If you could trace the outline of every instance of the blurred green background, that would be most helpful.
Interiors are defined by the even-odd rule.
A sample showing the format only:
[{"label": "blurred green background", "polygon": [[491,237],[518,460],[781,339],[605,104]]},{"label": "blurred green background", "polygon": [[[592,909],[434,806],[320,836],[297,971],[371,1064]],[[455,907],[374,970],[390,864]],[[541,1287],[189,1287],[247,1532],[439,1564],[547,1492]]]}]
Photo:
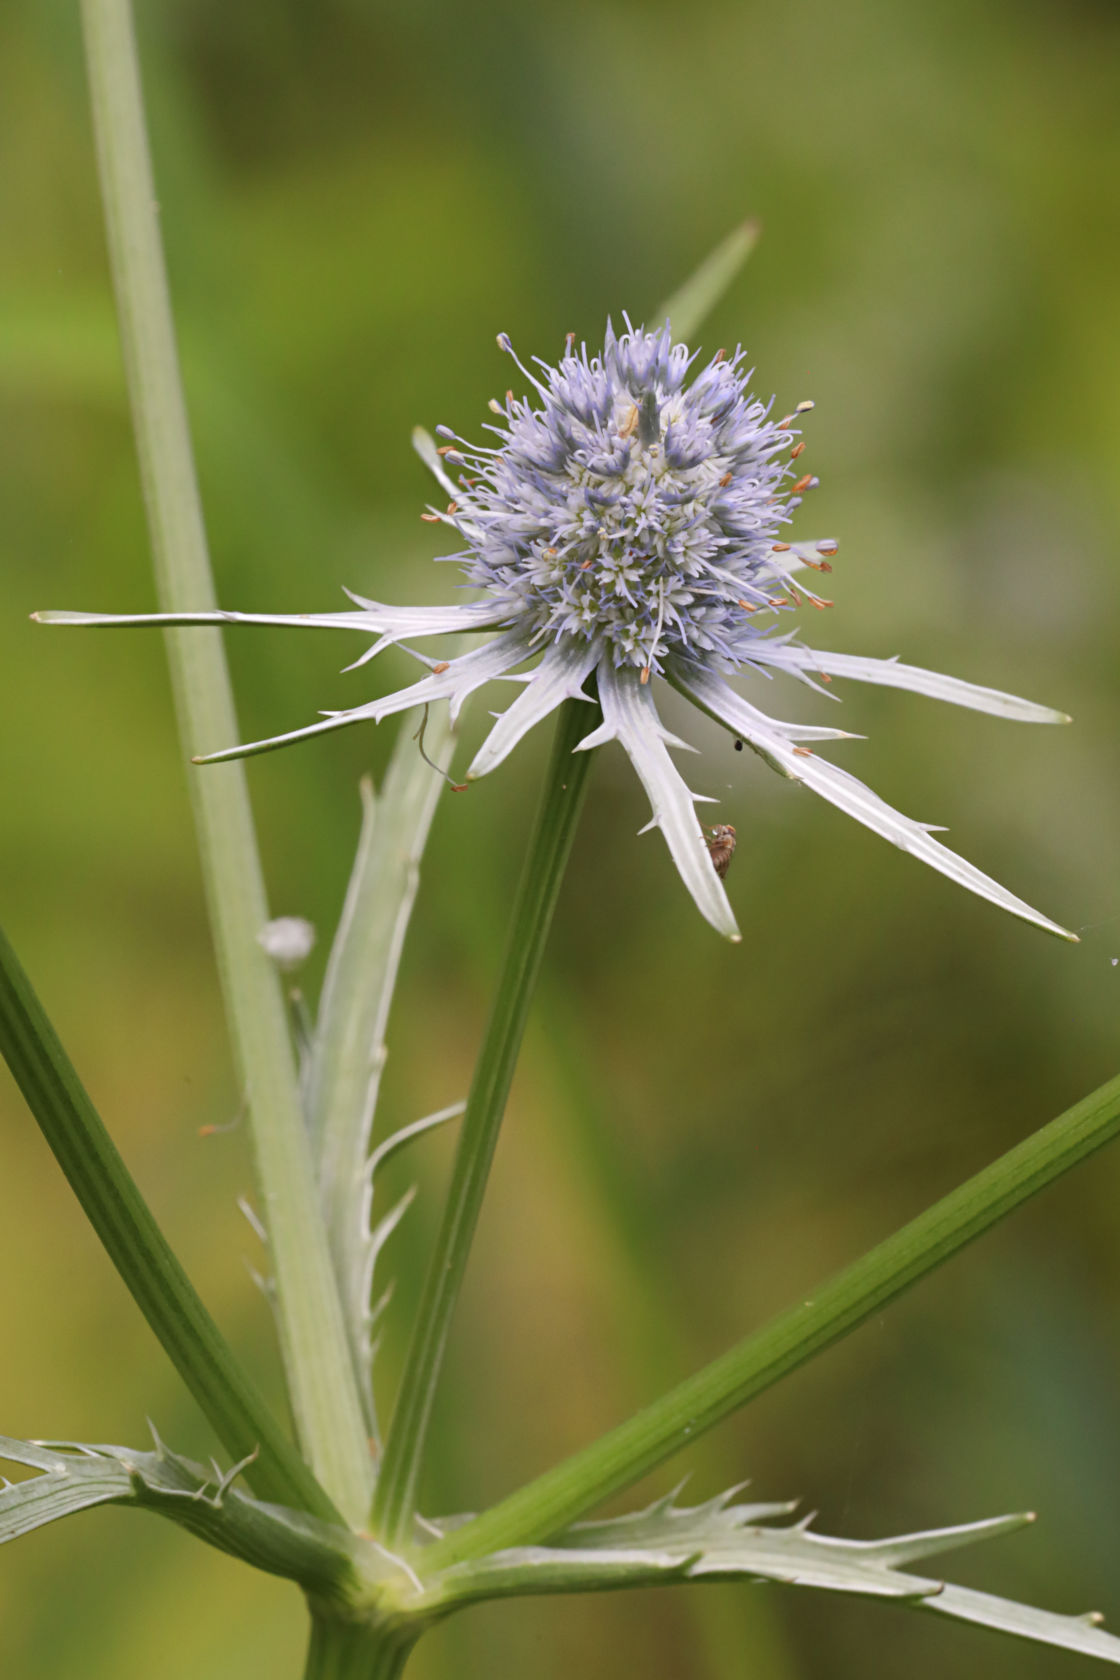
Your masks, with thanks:
[{"label": "blurred green background", "polygon": [[[908,659],[1068,708],[1076,727],[1036,731],[881,690],[845,688],[846,764],[1022,895],[1084,935],[1069,949],[954,888],[698,726],[697,781],[741,835],[729,886],[746,938],[729,949],[701,922],[672,871],[623,756],[601,755],[499,1155],[439,1408],[428,1509],[477,1509],[714,1354],[1120,1067],[1120,788],[1117,773],[1120,386],[1117,11],[1110,0],[637,4],[144,0],[142,40],[161,205],[215,567],[223,604],[257,610],[333,609],[342,583],[392,601],[447,598],[409,428],[442,421],[475,436],[508,371],[493,334],[551,357],[568,329],[595,341],[608,311],[643,315],[746,213],[763,219],[763,244],[705,333],[705,346],[747,344],[763,396],[816,398],[807,461],[823,480],[798,534],[839,538],[834,614],[805,627],[825,646]],[[245,1266],[261,1259],[234,1199],[251,1186],[244,1130],[198,1139],[237,1112],[158,637],[47,633],[26,622],[34,607],[146,610],[154,601],[108,283],[73,0],[10,0],[0,13],[0,495],[4,560],[1,914],[142,1186],[221,1321],[275,1384],[270,1323]],[[750,1476],[758,1498],[804,1497],[825,1531],[861,1537],[1035,1507],[1039,1528],[957,1561],[954,1578],[1120,1624],[1119,1153],[1105,1153],[639,1491],[661,1491],[687,1469],[696,1495]],[[500,1606],[458,1617],[420,1647],[416,1679],[852,1680],[869,1675],[1062,1677],[1079,1661],[892,1609],[776,1589],[723,1587]],[[0,1570],[0,1665],[19,1680],[298,1676],[305,1633],[298,1596],[141,1514],[111,1511],[71,1519],[6,1550]],[[103,1257],[6,1076],[2,1086],[1,1427],[10,1434],[142,1443],[147,1416],[182,1449],[206,1454],[210,1439]],[[547,741],[540,731],[497,776],[439,808],[392,1031],[382,1124],[403,1123],[465,1092]],[[358,776],[385,763],[392,724],[257,761],[250,771],[275,912],[308,915],[321,929],[313,992],[358,833]],[[404,655],[344,678],[338,638],[248,632],[228,637],[246,738],[290,728],[406,675]],[[423,1187],[393,1256],[400,1283],[380,1372],[390,1386],[453,1139],[425,1140],[397,1174]],[[819,718],[796,690],[760,700]]]}]

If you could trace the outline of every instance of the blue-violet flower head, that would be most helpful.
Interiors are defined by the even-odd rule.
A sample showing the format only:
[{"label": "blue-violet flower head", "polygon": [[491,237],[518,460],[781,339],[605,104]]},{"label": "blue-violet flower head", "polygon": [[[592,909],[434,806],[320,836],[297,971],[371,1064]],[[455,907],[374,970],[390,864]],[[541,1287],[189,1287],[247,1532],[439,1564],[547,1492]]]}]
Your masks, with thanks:
[{"label": "blue-violet flower head", "polygon": [[[417,431],[413,442],[449,499],[423,516],[453,529],[461,545],[455,555],[476,598],[443,607],[395,607],[351,595],[356,611],[292,616],[228,613],[148,616],[151,623],[245,622],[364,630],[377,638],[356,663],[362,666],[388,645],[452,632],[493,632],[481,645],[446,661],[419,657],[430,673],[415,684],[284,735],[212,755],[234,758],[446,698],[455,717],[468,695],[494,678],[524,685],[490,731],[467,772],[472,779],[493,770],[531,728],[570,696],[600,705],[602,722],[581,741],[581,751],[616,739],[633,762],[678,870],[705,918],[725,936],[739,938],[735,919],[695,810],[696,801],[668,751],[688,747],[661,725],[655,691],[664,680],[788,778],[802,783],[891,841],[994,903],[1065,938],[1074,937],[935,840],[929,828],[896,812],[846,771],[821,758],[805,743],[850,738],[843,730],[781,722],[749,703],[733,681],[780,670],[820,690],[836,675],[903,688],[1006,717],[1039,722],[1068,721],[1049,708],[896,661],[820,652],[778,627],[798,608],[831,606],[803,580],[831,569],[834,540],[789,542],[783,533],[815,479],[802,470],[797,420],[814,405],[806,401],[778,420],[751,392],[743,353],[719,354],[693,374],[694,358],[666,326],[654,333],[626,321],[620,337],[608,325],[601,356],[568,342],[557,365],[523,366],[505,333],[497,342],[515,361],[529,394],[491,401],[490,444],[473,445],[438,427],[441,445]],[[43,614],[53,622],[137,622],[100,615]]]}]

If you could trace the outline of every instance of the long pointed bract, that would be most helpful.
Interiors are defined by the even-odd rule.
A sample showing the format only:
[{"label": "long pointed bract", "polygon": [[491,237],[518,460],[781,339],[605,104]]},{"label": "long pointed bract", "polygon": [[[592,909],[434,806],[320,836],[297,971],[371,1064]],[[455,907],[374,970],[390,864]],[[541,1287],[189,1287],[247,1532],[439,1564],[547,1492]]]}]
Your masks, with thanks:
[{"label": "long pointed bract", "polygon": [[725,681],[697,668],[674,665],[670,679],[686,695],[732,732],[750,742],[784,775],[805,785],[894,844],[983,898],[1063,939],[1077,943],[1077,936],[1055,923],[931,837],[927,827],[897,812],[851,774],[803,749],[799,752]]},{"label": "long pointed bract", "polygon": [[675,740],[661,723],[648,688],[635,669],[618,670],[605,658],[599,670],[599,689],[604,718],[603,725],[581,743],[581,751],[613,739],[618,741],[629,757],[649,797],[653,811],[652,824],[661,829],[676,867],[703,916],[725,937],[736,942],[740,934],[722,882],[713,865],[701,826],[695,816],[694,803],[700,796],[691,792],[669,755],[667,743]]}]

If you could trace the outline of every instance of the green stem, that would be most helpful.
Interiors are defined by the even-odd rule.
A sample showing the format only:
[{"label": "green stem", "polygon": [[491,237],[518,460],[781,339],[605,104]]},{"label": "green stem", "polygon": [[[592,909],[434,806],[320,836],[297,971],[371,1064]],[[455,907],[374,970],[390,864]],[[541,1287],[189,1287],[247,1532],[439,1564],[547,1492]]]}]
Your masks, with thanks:
[{"label": "green stem", "polygon": [[339,1520],[333,1506],[277,1423],[210,1316],[163,1235],[96,1112],[16,956],[0,932],[0,1048],[47,1141],[112,1262],[198,1404],[235,1462],[248,1458],[244,1476],[259,1498],[300,1507],[331,1522]]},{"label": "green stem", "polygon": [[573,750],[598,720],[598,709],[580,700],[567,700],[560,710],[547,778],[514,907],[502,971],[465,1112],[443,1220],[429,1268],[386,1445],[378,1485],[374,1521],[390,1545],[409,1532],[423,1447],[453,1311],[458,1297],[551,920],[585,792],[591,754]]},{"label": "green stem", "polygon": [[416,1636],[405,1639],[361,1622],[345,1622],[313,1611],[311,1637],[303,1680],[396,1680],[403,1673]]},{"label": "green stem", "polygon": [[1120,1076],[1091,1094],[832,1278],[808,1299],[695,1374],[637,1415],[423,1552],[424,1573],[508,1547],[544,1541],[619,1490],[627,1487],[752,1398],[857,1327],[931,1271],[1120,1132]]},{"label": "green stem", "polygon": [[[215,942],[238,1069],[249,1103],[254,1152],[274,1267],[277,1316],[292,1406],[303,1448],[324,1487],[351,1521],[364,1518],[372,1476],[366,1434],[318,1201],[282,994],[277,976],[256,941],[268,915],[243,768],[229,764],[189,777]],[[88,73],[114,285],[160,604],[164,611],[209,609],[215,602],[180,378],[145,127],[137,57],[128,0],[81,0]],[[238,732],[219,631],[170,633],[168,648],[181,736],[189,757],[236,741]]]}]

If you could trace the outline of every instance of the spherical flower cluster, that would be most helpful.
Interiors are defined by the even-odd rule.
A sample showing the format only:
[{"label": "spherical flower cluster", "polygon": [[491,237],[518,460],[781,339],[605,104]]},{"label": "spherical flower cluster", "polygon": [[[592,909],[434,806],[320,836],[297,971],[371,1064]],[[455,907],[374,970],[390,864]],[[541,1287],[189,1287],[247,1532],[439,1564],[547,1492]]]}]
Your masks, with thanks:
[{"label": "spherical flower cluster", "polygon": [[893,686],[1022,721],[1061,722],[1064,713],[897,661],[823,652],[778,629],[784,618],[802,606],[831,606],[803,583],[805,572],[829,571],[836,543],[783,541],[782,532],[814,479],[801,471],[795,421],[811,402],[778,420],[751,394],[742,352],[713,358],[689,381],[693,358],[666,325],[655,333],[633,327],[617,337],[608,324],[602,355],[568,345],[556,368],[538,360],[538,374],[517,363],[531,394],[492,402],[491,445],[472,446],[441,427],[442,446],[418,431],[414,443],[448,498],[422,516],[453,529],[461,546],[455,555],[476,598],[441,607],[397,607],[351,595],[356,611],[292,615],[209,612],[129,618],[69,613],[38,614],[52,623],[255,623],[359,630],[376,638],[354,665],[363,666],[386,646],[453,632],[491,632],[479,647],[436,661],[410,649],[430,673],[409,686],[283,735],[214,754],[215,759],[239,757],[446,698],[455,717],[468,695],[496,678],[521,684],[470,764],[468,779],[493,770],[533,726],[570,697],[598,706],[601,718],[577,751],[615,740],[629,754],[677,868],[702,913],[723,935],[739,938],[723,879],[731,855],[726,844],[712,852],[694,809],[703,796],[688,789],[669,752],[688,745],[665,730],[656,708],[655,690],[663,679],[789,779],[807,786],[899,847],[1007,910],[1066,938],[1074,937],[934,839],[930,828],[895,811],[851,774],[817,755],[806,743],[853,738],[840,729],[781,722],[750,703],[734,681],[777,670],[826,693],[834,675]]},{"label": "spherical flower cluster", "polygon": [[[673,345],[668,325],[658,334],[636,333],[628,323],[621,339],[608,327],[602,357],[569,348],[556,369],[540,362],[540,377],[522,367],[536,398],[490,403],[505,424],[490,427],[498,445],[473,449],[442,427],[444,460],[470,474],[466,486],[449,486],[455,505],[452,518],[467,542],[463,565],[471,582],[504,600],[541,645],[565,640],[598,646],[616,667],[662,675],[667,656],[737,665],[758,636],[749,616],[774,605],[781,555],[790,545],[774,544],[812,480],[806,476],[790,489],[799,450],[789,415],[776,422],[750,393],[741,350],[728,361],[721,352],[688,384],[692,358],[684,345]],[[502,334],[498,344],[513,356],[511,342]]]}]

